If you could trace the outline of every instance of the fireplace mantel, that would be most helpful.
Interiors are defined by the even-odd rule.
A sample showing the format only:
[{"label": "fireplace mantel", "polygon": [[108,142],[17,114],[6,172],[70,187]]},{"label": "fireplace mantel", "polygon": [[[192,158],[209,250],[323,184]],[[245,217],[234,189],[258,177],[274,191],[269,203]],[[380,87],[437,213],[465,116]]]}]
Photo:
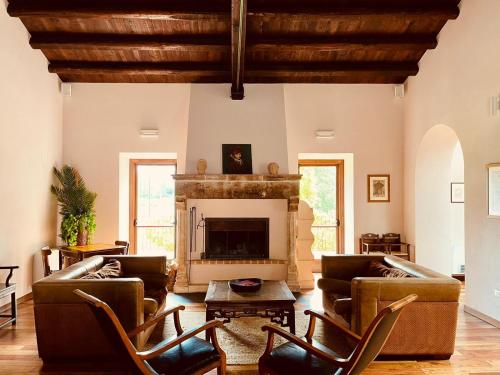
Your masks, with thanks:
[{"label": "fireplace mantel", "polygon": [[176,190],[176,201],[178,205],[186,204],[186,199],[288,199],[288,209],[291,213],[297,211],[299,199],[299,192],[301,175],[296,174],[278,175],[260,175],[256,174],[248,175],[220,174],[203,175],[187,174],[174,175]]},{"label": "fireplace mantel", "polygon": [[176,246],[176,259],[179,266],[174,291],[180,293],[196,289],[190,285],[187,275],[188,264],[187,255],[188,221],[187,216],[187,199],[286,199],[288,203],[288,217],[287,221],[288,241],[287,246],[288,250],[287,269],[287,282],[292,292],[300,289],[298,281],[296,241],[297,235],[297,215],[301,175],[296,174],[278,175],[261,175],[257,174],[247,175],[215,174],[206,175],[186,174],[173,175],[175,180],[176,210],[176,233],[177,237]]}]

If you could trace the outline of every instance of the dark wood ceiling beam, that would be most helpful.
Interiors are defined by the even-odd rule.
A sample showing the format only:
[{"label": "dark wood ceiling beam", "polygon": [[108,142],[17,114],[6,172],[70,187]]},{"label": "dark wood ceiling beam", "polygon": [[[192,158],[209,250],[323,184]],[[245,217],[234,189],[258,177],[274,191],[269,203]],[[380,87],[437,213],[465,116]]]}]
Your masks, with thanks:
[{"label": "dark wood ceiling beam", "polygon": [[231,65],[232,75],[231,98],[234,100],[242,100],[244,97],[244,80],[246,36],[246,24],[247,0],[231,0]]},{"label": "dark wood ceiling beam", "polygon": [[395,51],[406,50],[421,50],[434,49],[437,45],[437,38],[433,35],[415,35],[409,34],[400,36],[376,35],[370,35],[360,36],[356,35],[348,36],[313,36],[305,38],[290,36],[285,38],[257,39],[247,41],[247,49],[249,52],[287,50],[306,50],[316,52],[330,52],[341,51],[364,50],[391,50]]},{"label": "dark wood ceiling beam", "polygon": [[211,77],[217,78],[224,77],[227,83],[230,79],[230,74],[229,67],[220,64],[192,63],[105,63],[83,62],[53,62],[49,64],[48,70],[52,73],[68,75],[92,75],[99,74],[106,75],[110,74],[133,75],[177,75],[186,77],[190,76]]},{"label": "dark wood ceiling beam", "polygon": [[[120,34],[87,34],[81,33],[77,34],[57,33],[33,33],[29,42],[32,48],[48,50],[52,49],[97,50],[151,50],[181,52],[224,52],[228,50],[231,42],[228,37],[219,35],[191,36],[126,35]],[[357,50],[392,50],[396,51],[405,50],[413,50],[422,51],[435,48],[438,44],[435,35],[415,35],[409,34],[400,36],[374,35],[356,36],[313,36],[305,38],[291,36],[275,38],[260,38],[246,41],[246,47],[249,52],[288,50],[307,50],[317,52],[327,52]],[[239,42],[237,32],[234,41]],[[238,52],[236,44],[234,51]]]},{"label": "dark wood ceiling beam", "polygon": [[225,51],[229,49],[230,41],[228,37],[220,36],[166,36],[148,35],[98,34],[87,34],[81,33],[77,34],[59,33],[35,33],[31,35],[30,44],[32,48],[48,50],[51,49],[74,49],[78,50],[82,49],[95,50],[124,50],[128,49],[139,50],[153,50],[177,52],[202,52]]},{"label": "dark wood ceiling beam", "polygon": [[342,21],[351,20],[355,18],[376,17],[397,17],[406,19],[439,18],[445,20],[456,19],[459,14],[459,7],[455,4],[441,4],[437,3],[429,4],[424,4],[413,6],[397,4],[379,4],[375,3],[369,6],[365,5],[358,6],[354,5],[348,5],[324,4],[320,5],[308,4],[304,6],[291,5],[278,9],[271,4],[267,5],[259,5],[248,8],[248,17],[251,19],[276,19],[276,17],[283,18],[292,21],[303,21],[308,22],[327,21],[331,20]]},{"label": "dark wood ceiling beam", "polygon": [[336,77],[357,74],[370,74],[400,76],[412,76],[417,74],[419,69],[417,62],[399,62],[395,63],[373,62],[335,62],[331,63],[317,63],[297,64],[253,65],[247,67],[246,78],[256,76],[261,77],[281,77],[299,75],[303,78],[307,78],[309,76]]},{"label": "dark wood ceiling beam", "polygon": [[[140,1],[130,2],[118,1],[112,2],[96,0],[74,0],[70,1],[58,0],[10,0],[8,7],[8,15],[15,17],[48,17],[71,18],[107,18],[136,19],[191,20],[201,20],[219,22],[229,21],[231,16],[227,2],[221,1],[216,2],[208,1],[170,1],[160,2]],[[269,3],[257,4],[248,9],[248,17],[252,19],[284,19],[296,21],[313,22],[324,20],[350,20],[362,17],[401,17],[407,19],[418,19],[424,17],[440,18],[444,20],[455,19],[459,14],[459,7],[453,3],[427,3],[411,6],[397,3],[393,3],[350,5],[330,3],[316,4],[286,5]]]},{"label": "dark wood ceiling beam", "polygon": [[[218,76],[223,75],[230,79],[230,67],[223,64],[193,63],[124,63],[68,62],[58,61],[49,64],[49,72],[60,74],[149,74],[153,75],[172,74],[200,74]],[[306,76],[310,75],[339,76],[348,74],[363,73],[383,74],[399,76],[404,75],[415,75],[418,71],[418,62],[385,63],[375,62],[370,63],[364,62],[343,62],[341,63],[320,63],[298,64],[263,64],[247,66],[245,76],[276,76],[297,75]]]},{"label": "dark wood ceiling beam", "polygon": [[164,1],[163,3],[143,1],[127,2],[128,1],[105,2],[98,0],[79,1],[75,0],[70,1],[52,0],[10,0],[7,10],[9,15],[15,17],[38,17],[81,18],[130,19],[192,20],[221,22],[222,21],[229,21],[230,17],[229,9],[222,2]]}]

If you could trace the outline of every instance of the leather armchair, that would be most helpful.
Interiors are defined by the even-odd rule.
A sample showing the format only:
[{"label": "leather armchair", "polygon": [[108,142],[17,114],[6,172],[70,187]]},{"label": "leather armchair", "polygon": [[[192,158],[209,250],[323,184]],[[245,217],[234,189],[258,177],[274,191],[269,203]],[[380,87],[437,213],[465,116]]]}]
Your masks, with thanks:
[{"label": "leather armchair", "polygon": [[[84,260],[37,282],[33,286],[33,294],[36,330],[39,355],[44,360],[77,359],[98,359],[116,357],[114,346],[101,331],[94,315],[84,301],[73,293],[76,288],[91,294],[110,304],[124,328],[129,331],[154,318],[165,310],[167,276],[166,271],[166,257],[121,256],[96,256]],[[117,259],[121,262],[123,274],[121,278],[89,280],[79,278],[100,268],[110,259]],[[138,348],[142,348],[156,325],[152,323],[148,328],[131,339],[132,343]]]},{"label": "leather armchair", "polygon": [[[397,257],[388,255],[339,255],[337,256],[323,256],[322,261],[322,277],[318,282],[318,286],[323,292],[323,305],[325,312],[339,323],[360,335],[364,334],[373,318],[385,307],[411,293],[418,294],[418,300],[404,311],[381,352],[382,356],[429,357],[439,359],[449,358],[454,351],[458,309],[461,286],[459,281]],[[412,276],[404,278],[365,277],[371,260],[378,260],[393,268],[401,269]]]}]

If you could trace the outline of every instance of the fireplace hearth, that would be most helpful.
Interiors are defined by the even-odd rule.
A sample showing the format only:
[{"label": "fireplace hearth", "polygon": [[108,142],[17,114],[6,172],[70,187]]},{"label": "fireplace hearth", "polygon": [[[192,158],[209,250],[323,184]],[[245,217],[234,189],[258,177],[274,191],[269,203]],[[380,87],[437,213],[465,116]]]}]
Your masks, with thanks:
[{"label": "fireplace hearth", "polygon": [[269,259],[269,218],[205,218],[205,246],[204,259]]}]

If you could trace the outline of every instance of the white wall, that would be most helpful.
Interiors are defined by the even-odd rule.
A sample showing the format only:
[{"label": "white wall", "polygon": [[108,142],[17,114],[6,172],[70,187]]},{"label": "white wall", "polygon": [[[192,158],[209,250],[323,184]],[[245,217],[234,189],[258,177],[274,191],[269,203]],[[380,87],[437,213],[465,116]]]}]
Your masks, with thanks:
[{"label": "white wall", "polygon": [[[40,248],[45,244],[54,245],[56,234],[56,201],[51,197],[49,189],[52,180],[52,167],[60,164],[62,157],[62,99],[59,93],[57,76],[48,74],[46,59],[41,53],[30,48],[28,42],[28,34],[19,19],[11,18],[7,15],[3,0],[0,5],[0,104],[0,205],[2,212],[0,219],[0,265],[20,265],[20,270],[16,271],[14,280],[17,284],[18,298],[31,291],[31,283],[42,276],[42,268],[39,257]],[[0,282],[4,282],[6,272],[0,271]]]},{"label": "white wall", "polygon": [[[455,204],[451,204],[450,185],[453,180],[452,164],[456,152],[458,139],[456,133],[446,125],[437,125],[428,131],[419,146],[416,165],[416,177],[415,181],[416,187],[415,201],[416,211],[416,262],[444,274],[451,275],[454,257],[453,253],[456,231],[453,226]],[[463,226],[461,235],[463,239]]]},{"label": "white wall", "polygon": [[[452,254],[452,273],[457,274],[462,273],[462,268],[465,264],[465,231],[464,224],[465,218],[464,203],[451,203],[451,232]],[[464,163],[463,152],[458,138],[453,153],[451,163],[451,182],[464,182]]]},{"label": "white wall", "polygon": [[415,77],[409,79],[405,104],[405,225],[410,241],[415,240],[415,168],[418,148],[427,130],[438,124],[445,124],[454,129],[458,136],[464,152],[466,193],[465,200],[466,295],[466,305],[500,321],[500,298],[494,296],[494,289],[500,289],[500,220],[487,218],[487,185],[486,164],[500,161],[500,118],[489,116],[489,97],[500,93],[500,76],[497,63],[500,59],[500,49],[494,46],[500,35],[500,2],[496,0],[462,0],[461,13],[457,20],[449,22],[441,33],[437,49],[427,52],[420,63],[420,73]]},{"label": "white wall", "polygon": [[188,140],[186,163],[186,172],[191,173],[196,173],[196,164],[199,159],[206,159],[208,164],[207,173],[222,173],[222,159],[221,144],[252,144],[252,151],[253,173],[258,174],[267,173],[267,165],[271,162],[277,162],[280,166],[280,173],[288,173],[288,166],[283,85],[245,85],[245,99],[240,101],[229,99],[230,85],[220,85],[196,84],[191,87]]},{"label": "white wall", "polygon": [[[96,220],[97,228],[94,241],[107,242],[118,239],[119,229],[119,163],[120,153],[132,153],[137,156],[143,152],[146,159],[150,153],[176,153],[178,157],[178,173],[184,173],[188,114],[189,107],[190,85],[182,84],[73,84],[72,96],[64,100],[64,162],[77,167],[86,180],[88,187],[98,193],[96,204]],[[160,135],[159,139],[144,139],[139,137],[140,128],[159,128]]]},{"label": "white wall", "polygon": [[[393,96],[393,85],[325,85],[304,84],[300,85],[285,85],[285,95],[289,164],[291,174],[297,172],[299,153],[352,153],[354,157],[354,249],[358,248],[357,240],[362,233],[371,232],[379,233],[390,232],[403,232],[402,214],[403,204],[403,163],[402,159],[403,147],[403,102]],[[367,174],[391,174],[391,203],[367,203]],[[314,132],[319,129],[334,129],[336,138],[330,140],[317,140]],[[350,239],[346,237],[346,252],[353,251],[348,246]]]}]

